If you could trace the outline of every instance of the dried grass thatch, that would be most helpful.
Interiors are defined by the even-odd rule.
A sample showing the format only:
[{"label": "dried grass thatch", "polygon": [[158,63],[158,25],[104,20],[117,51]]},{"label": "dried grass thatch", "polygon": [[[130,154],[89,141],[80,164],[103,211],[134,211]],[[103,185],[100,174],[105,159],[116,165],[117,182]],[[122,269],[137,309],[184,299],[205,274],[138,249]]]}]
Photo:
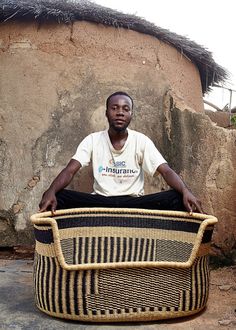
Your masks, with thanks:
[{"label": "dried grass thatch", "polygon": [[210,87],[215,83],[220,83],[227,79],[228,74],[226,70],[216,63],[213,58],[211,52],[199,45],[195,42],[185,37],[176,34],[166,29],[161,28],[141,18],[134,15],[125,14],[115,10],[98,5],[89,1],[83,0],[74,1],[70,0],[0,0],[0,21],[6,21],[8,20],[30,18],[42,21],[45,20],[54,20],[60,23],[69,23],[81,20],[89,21],[99,23],[117,28],[125,28],[129,29],[153,36],[162,41],[171,45],[177,49],[185,56],[191,60],[199,69],[201,80],[203,93],[210,90]]}]

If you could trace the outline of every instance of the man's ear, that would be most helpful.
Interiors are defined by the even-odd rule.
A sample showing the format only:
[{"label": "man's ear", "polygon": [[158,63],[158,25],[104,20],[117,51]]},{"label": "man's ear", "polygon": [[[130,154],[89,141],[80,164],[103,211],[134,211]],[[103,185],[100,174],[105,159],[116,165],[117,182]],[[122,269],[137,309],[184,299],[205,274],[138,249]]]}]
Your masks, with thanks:
[{"label": "man's ear", "polygon": [[107,110],[106,108],[105,115],[107,118]]}]

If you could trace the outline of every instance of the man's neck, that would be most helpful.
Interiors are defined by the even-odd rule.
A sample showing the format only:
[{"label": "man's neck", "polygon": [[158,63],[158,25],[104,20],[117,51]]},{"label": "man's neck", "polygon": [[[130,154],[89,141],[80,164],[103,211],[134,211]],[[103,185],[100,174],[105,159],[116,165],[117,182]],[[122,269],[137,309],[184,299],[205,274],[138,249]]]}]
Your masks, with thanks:
[{"label": "man's neck", "polygon": [[123,131],[116,131],[110,127],[108,130],[108,134],[111,142],[113,146],[116,150],[118,150],[122,149],[127,139],[128,135],[128,130],[126,129]]}]

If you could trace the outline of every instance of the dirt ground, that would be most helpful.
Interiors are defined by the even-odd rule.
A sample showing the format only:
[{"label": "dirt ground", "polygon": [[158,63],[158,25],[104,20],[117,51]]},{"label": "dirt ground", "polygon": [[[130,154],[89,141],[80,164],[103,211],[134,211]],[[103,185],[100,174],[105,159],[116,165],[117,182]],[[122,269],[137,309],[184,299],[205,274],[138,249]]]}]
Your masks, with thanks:
[{"label": "dirt ground", "polygon": [[191,329],[195,330],[236,329],[236,266],[215,269],[211,271],[210,284],[210,293],[207,308],[202,312],[191,317],[146,323],[106,324],[92,324],[75,322],[57,319],[49,316],[39,311],[34,304],[32,273],[33,259],[22,259],[18,260],[14,259],[0,259],[0,330],[17,329],[31,330],[44,329],[76,329],[83,330],[87,329],[91,330],[100,329],[116,329],[123,330],[128,329],[153,330],[158,328],[158,330],[165,329]]},{"label": "dirt ground", "polygon": [[226,267],[217,269],[211,271],[210,284],[210,292],[207,310],[202,317],[209,326],[208,329],[214,329],[214,324],[216,328],[218,326],[225,328],[231,327],[236,329],[236,266],[231,267]]}]

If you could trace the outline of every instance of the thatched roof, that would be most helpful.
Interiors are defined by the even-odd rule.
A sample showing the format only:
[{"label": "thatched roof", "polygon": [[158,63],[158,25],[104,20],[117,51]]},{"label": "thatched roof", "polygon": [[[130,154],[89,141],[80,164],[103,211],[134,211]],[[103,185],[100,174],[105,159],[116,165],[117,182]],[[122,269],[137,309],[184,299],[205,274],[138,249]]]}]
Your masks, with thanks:
[{"label": "thatched roof", "polygon": [[185,56],[191,60],[199,69],[201,80],[203,93],[210,90],[210,87],[215,83],[220,83],[227,79],[228,74],[226,70],[216,63],[213,58],[211,52],[199,45],[195,42],[187,38],[157,26],[141,18],[134,15],[125,14],[115,10],[98,5],[89,1],[83,0],[74,1],[70,0],[0,0],[0,21],[30,18],[41,21],[46,20],[54,20],[60,23],[69,23],[82,20],[99,23],[117,28],[125,28],[129,29],[153,36],[162,41],[171,45],[177,49]]}]

